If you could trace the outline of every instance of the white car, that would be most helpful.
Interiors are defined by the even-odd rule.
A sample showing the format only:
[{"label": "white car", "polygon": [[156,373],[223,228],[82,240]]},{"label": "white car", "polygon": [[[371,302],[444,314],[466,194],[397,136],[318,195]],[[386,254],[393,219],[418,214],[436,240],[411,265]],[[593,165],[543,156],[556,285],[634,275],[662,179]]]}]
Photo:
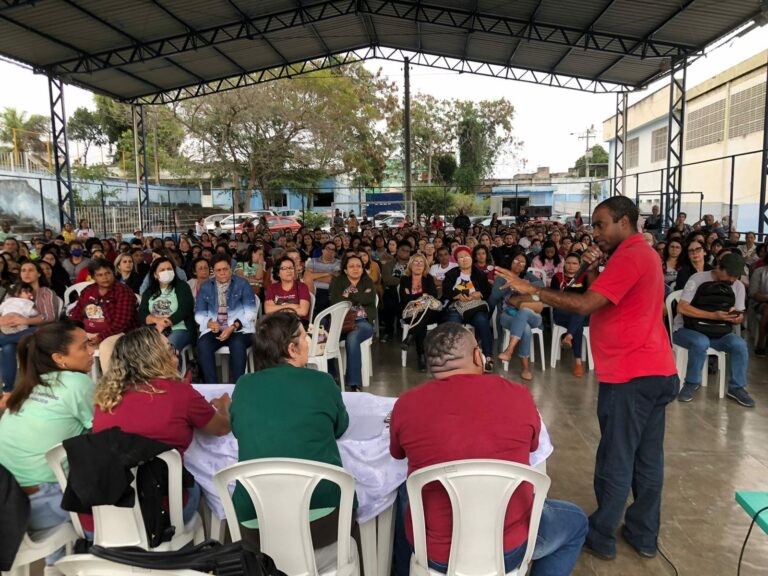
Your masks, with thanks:
[{"label": "white car", "polygon": [[226,217],[231,217],[232,213],[217,213],[219,214],[214,214],[206,217],[204,221],[205,222],[205,226],[208,232],[212,232],[215,228],[215,222],[222,222]]},{"label": "white car", "polygon": [[247,220],[254,220],[255,218],[254,213],[237,213],[233,215],[230,214],[220,221],[221,228],[225,231],[231,231],[240,226]]},{"label": "white car", "polygon": [[[499,225],[508,227],[516,223],[516,216],[500,216],[496,218],[499,224]],[[486,227],[490,226],[491,221],[491,217],[487,217],[479,223],[483,226]]]},{"label": "white car", "polygon": [[264,210],[258,210],[252,211],[249,213],[252,217],[253,218],[258,219],[262,217],[263,216],[268,217],[278,215],[275,211],[266,209]]},{"label": "white car", "polygon": [[302,210],[294,209],[282,209],[277,211],[277,216],[284,216],[291,217],[302,220],[303,214]]}]

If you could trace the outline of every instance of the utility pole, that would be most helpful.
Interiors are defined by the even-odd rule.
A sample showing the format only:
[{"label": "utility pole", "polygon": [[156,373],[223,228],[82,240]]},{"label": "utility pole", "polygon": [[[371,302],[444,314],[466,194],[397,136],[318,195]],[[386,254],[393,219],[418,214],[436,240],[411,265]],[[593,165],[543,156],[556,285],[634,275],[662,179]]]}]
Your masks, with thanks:
[{"label": "utility pole", "polygon": [[[411,141],[410,118],[410,87],[409,64],[409,58],[404,58],[404,152],[405,186],[406,214],[411,205],[412,197],[411,160]],[[412,217],[416,217],[415,213]]]},{"label": "utility pole", "polygon": [[585,140],[585,173],[587,180],[590,176],[590,162],[592,155],[592,151],[590,145],[590,140],[595,137],[595,129],[593,124],[582,133],[572,133],[569,135],[576,136],[581,140],[581,139]]}]

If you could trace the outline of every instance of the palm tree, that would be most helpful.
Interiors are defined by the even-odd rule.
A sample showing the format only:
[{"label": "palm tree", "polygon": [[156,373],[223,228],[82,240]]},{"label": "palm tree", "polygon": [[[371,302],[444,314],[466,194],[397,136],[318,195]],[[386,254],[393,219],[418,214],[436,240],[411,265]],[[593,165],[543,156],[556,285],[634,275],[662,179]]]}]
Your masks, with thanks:
[{"label": "palm tree", "polygon": [[29,115],[25,112],[7,106],[0,115],[0,140],[15,146],[15,152],[31,152],[42,154],[46,152],[48,142],[50,138],[50,119],[44,115],[34,114]]}]

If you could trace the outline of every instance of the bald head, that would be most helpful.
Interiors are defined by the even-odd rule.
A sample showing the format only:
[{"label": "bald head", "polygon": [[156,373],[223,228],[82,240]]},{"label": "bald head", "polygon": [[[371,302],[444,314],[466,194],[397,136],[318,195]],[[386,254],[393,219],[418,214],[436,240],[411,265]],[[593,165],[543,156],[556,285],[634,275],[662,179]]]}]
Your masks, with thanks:
[{"label": "bald head", "polygon": [[425,346],[425,352],[428,369],[435,378],[440,379],[459,374],[483,374],[483,360],[476,340],[472,333],[459,323],[448,322],[440,325],[428,334]]}]

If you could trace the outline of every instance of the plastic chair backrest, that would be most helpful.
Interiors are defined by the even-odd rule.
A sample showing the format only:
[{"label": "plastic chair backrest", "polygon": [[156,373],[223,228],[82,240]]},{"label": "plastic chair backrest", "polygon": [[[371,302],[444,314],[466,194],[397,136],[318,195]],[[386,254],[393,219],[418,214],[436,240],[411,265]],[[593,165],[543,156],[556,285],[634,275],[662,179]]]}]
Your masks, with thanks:
[{"label": "plastic chair backrest", "polygon": [[[126,508],[107,505],[92,507],[94,522],[94,543],[103,546],[137,546],[149,550],[149,543],[140,506],[139,498],[135,498],[135,502],[133,508]],[[174,449],[157,455],[168,466],[168,500],[171,525],[176,527],[177,534],[184,528],[183,515],[182,472],[182,460],[180,454]],[[68,472],[64,470],[67,457],[63,444],[57,444],[46,453],[46,460],[54,472],[63,493],[66,489]],[[77,533],[82,537],[83,531],[77,514],[70,514]],[[132,486],[135,492],[137,467],[133,467],[132,472],[134,479]]]},{"label": "plastic chair backrest", "polygon": [[683,291],[682,290],[674,291],[667,296],[665,303],[667,314],[667,319],[670,337],[671,340],[673,332],[673,328],[674,312],[673,305],[679,303],[680,297]]},{"label": "plastic chair backrest", "polygon": [[529,267],[527,271],[538,277],[542,281],[543,281],[546,287],[547,281],[547,272],[543,269],[539,268]]},{"label": "plastic chair backrest", "polygon": [[[345,301],[330,306],[318,314],[313,323],[315,327],[320,327],[324,319],[330,316],[330,325],[327,332],[327,340],[325,344],[325,355],[331,357],[339,355],[340,351],[339,343],[345,316],[352,306],[351,302]],[[317,356],[317,341],[319,334],[319,329],[313,330],[312,339],[309,352],[310,357]]]},{"label": "plastic chair backrest", "polygon": [[64,557],[56,563],[56,567],[66,576],[136,576],[137,574],[163,576],[207,576],[207,573],[184,569],[164,570],[143,569],[98,558],[89,554],[78,554]]},{"label": "plastic chair backrest", "polygon": [[309,315],[308,317],[311,324],[313,321],[316,298],[314,291],[310,291],[310,306]]},{"label": "plastic chair backrest", "polygon": [[509,501],[514,493],[523,482],[533,484],[534,498],[530,519],[528,543],[525,555],[517,574],[525,574],[533,553],[544,503],[550,484],[549,477],[529,466],[506,461],[490,460],[463,460],[433,465],[414,472],[407,480],[407,488],[412,519],[416,565],[427,573],[426,529],[422,495],[423,486],[432,482],[440,482],[449,496],[453,513],[453,525],[447,576],[464,575],[505,574],[503,542],[504,532],[504,522]]},{"label": "plastic chair backrest", "polygon": [[79,296],[83,290],[94,282],[88,281],[86,282],[81,282],[70,286],[65,290],[64,297],[64,303],[66,307],[71,303],[69,302],[71,293],[74,292]]},{"label": "plastic chair backrest", "polygon": [[351,529],[355,483],[354,478],[342,468],[328,464],[304,460],[275,458],[245,461],[223,469],[214,476],[213,481],[217,492],[222,501],[233,542],[241,539],[240,526],[228,488],[229,484],[236,481],[242,485],[252,500],[259,522],[260,549],[271,556],[282,571],[292,576],[317,575],[317,569],[310,531],[309,514],[311,497],[314,490],[322,480],[328,480],[341,488],[337,548],[337,573],[347,572],[351,563]]}]

